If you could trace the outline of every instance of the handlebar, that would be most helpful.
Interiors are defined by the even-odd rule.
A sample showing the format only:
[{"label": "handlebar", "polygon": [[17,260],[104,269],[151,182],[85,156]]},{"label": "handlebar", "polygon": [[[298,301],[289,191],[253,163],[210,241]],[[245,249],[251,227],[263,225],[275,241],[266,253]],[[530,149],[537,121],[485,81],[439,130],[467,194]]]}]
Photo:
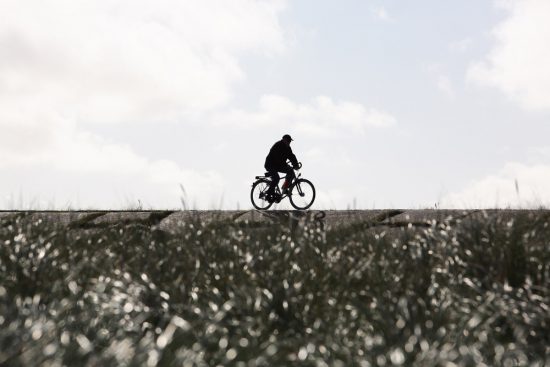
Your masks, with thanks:
[{"label": "handlebar", "polygon": [[[298,164],[297,168],[293,168],[296,170],[298,170],[302,168],[302,163],[300,162],[298,162]],[[288,165],[288,163],[293,163],[289,160],[286,161]]]}]

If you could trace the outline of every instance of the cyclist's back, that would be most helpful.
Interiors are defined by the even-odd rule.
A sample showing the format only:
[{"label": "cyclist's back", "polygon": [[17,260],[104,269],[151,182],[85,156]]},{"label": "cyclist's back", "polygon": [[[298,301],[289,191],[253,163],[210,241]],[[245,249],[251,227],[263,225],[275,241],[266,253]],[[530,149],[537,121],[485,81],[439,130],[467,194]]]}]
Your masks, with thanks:
[{"label": "cyclist's back", "polygon": [[[265,167],[267,171],[276,170],[282,167],[287,167],[287,160],[291,160],[294,165],[297,165],[297,159],[289,145],[282,140],[275,143],[270,150],[266,158],[265,163]],[[283,172],[282,170],[278,172]]]},{"label": "cyclist's back", "polygon": [[290,144],[293,139],[287,133],[282,139],[274,144],[267,155],[264,166],[266,170],[272,177],[272,185],[269,190],[272,194],[280,179],[278,172],[284,172],[287,176],[283,186],[284,191],[295,177],[293,169],[285,161],[290,160],[296,170],[298,166],[298,161],[291,148]]}]

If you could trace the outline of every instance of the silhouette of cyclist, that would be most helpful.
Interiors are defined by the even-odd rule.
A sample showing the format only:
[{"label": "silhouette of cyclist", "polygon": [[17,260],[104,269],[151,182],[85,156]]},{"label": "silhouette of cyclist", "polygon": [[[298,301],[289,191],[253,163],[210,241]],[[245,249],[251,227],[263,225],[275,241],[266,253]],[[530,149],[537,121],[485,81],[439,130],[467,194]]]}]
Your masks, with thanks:
[{"label": "silhouette of cyclist", "polygon": [[[299,163],[290,146],[290,144],[293,140],[290,135],[287,134],[282,137],[282,139],[274,144],[270,150],[266,158],[264,167],[268,173],[272,178],[270,187],[267,192],[269,196],[273,195],[280,179],[279,172],[282,172],[286,174],[286,179],[282,188],[283,189],[282,193],[284,194],[288,193],[288,188],[293,179],[295,178],[294,169],[299,169]],[[291,161],[293,168],[289,165],[287,164],[287,160]]]}]

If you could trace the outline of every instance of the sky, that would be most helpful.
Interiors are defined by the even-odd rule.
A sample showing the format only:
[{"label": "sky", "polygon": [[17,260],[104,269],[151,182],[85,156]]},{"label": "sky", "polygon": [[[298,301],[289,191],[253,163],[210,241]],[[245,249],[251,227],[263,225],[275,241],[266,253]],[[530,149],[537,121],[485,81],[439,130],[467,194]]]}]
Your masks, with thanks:
[{"label": "sky", "polygon": [[315,184],[318,196],[312,209],[435,208],[534,208],[550,206],[550,2],[546,0],[464,0],[460,1],[344,0],[201,0],[0,0],[0,209],[251,209],[249,194],[255,176],[264,173],[263,163],[270,147],[286,133],[293,135],[292,149],[303,165],[300,173]]}]

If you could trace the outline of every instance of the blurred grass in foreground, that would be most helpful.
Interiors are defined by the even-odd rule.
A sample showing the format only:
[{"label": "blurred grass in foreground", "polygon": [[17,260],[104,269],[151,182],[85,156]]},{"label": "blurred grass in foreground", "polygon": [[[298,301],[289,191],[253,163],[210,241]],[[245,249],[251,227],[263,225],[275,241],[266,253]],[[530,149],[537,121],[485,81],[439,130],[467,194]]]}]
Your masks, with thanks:
[{"label": "blurred grass in foreground", "polygon": [[448,365],[473,366],[550,365],[550,219],[546,211],[518,215],[510,221],[494,216],[481,215],[455,222],[434,223],[426,228],[385,229],[359,225],[322,228],[317,221],[301,221],[298,225],[191,221],[168,233],[139,224],[112,225],[101,228],[72,228],[20,215],[0,220],[0,365],[92,365],[205,366],[209,365],[274,366],[293,364],[308,366]]}]

